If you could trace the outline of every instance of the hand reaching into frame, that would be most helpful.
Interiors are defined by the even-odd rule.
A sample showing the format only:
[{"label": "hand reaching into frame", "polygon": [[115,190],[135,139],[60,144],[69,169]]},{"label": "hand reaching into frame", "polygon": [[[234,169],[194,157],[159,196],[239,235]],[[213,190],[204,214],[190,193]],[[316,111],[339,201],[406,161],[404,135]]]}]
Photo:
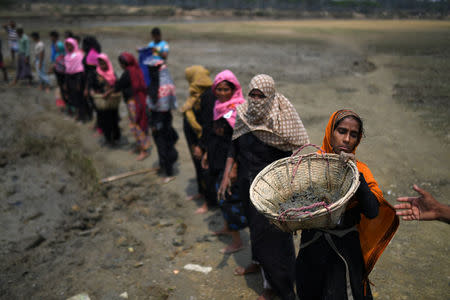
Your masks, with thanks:
[{"label": "hand reaching into frame", "polygon": [[450,221],[450,207],[442,204],[437,201],[431,194],[415,185],[414,184],[413,189],[420,194],[419,196],[413,197],[400,197],[396,200],[403,203],[394,206],[397,215],[402,216],[402,219],[407,221],[416,220],[421,220],[425,221],[434,220],[438,220],[449,223]]}]

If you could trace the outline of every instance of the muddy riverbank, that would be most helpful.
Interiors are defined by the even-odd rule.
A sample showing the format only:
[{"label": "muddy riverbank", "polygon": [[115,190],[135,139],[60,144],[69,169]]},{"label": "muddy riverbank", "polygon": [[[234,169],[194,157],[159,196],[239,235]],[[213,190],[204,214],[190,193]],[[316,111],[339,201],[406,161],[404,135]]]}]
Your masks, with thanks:
[{"label": "muddy riverbank", "polygon": [[[149,173],[103,185],[97,185],[98,179],[123,172],[154,166],[157,159],[155,150],[145,162],[137,163],[129,153],[133,140],[128,129],[125,107],[121,104],[121,127],[125,136],[124,142],[116,150],[103,147],[88,124],[82,125],[66,119],[55,109],[53,96],[23,85],[11,88],[0,83],[0,117],[4,125],[0,131],[0,262],[0,299],[65,299],[85,291],[93,299],[118,299],[126,291],[130,299],[254,299],[262,290],[261,275],[233,276],[234,267],[249,263],[250,257],[247,229],[242,231],[246,249],[230,256],[218,252],[231,240],[213,236],[210,232],[222,226],[220,210],[197,216],[193,213],[199,203],[185,200],[185,196],[195,191],[193,168],[182,132],[182,117],[175,112],[174,127],[182,135],[176,147],[180,154],[176,180],[162,186],[156,174]],[[204,64],[214,75],[226,67],[234,71],[244,88],[255,73],[268,73],[276,79],[278,90],[291,99],[303,120],[313,143],[320,144],[329,114],[342,107],[355,109],[365,120],[366,136],[358,150],[357,157],[369,165],[389,201],[394,204],[397,195],[414,194],[410,189],[412,183],[417,183],[430,191],[440,200],[445,202],[450,191],[448,122],[450,114],[448,96],[448,32],[442,23],[394,23],[374,25],[370,23],[335,23],[274,22],[233,24],[228,27],[216,23],[208,24],[163,25],[163,32],[171,44],[169,67],[176,84],[178,101],[182,104],[187,95],[187,84],[183,69],[194,64]],[[443,299],[450,291],[449,229],[447,224],[429,222],[402,223],[398,232],[370,276],[375,299]],[[148,28],[101,28],[94,30],[105,52],[114,59],[123,50],[131,51],[147,42]],[[182,268],[189,263],[213,267],[208,275]],[[91,31],[81,28],[79,32],[84,34]],[[115,59],[116,72],[121,72]]]}]

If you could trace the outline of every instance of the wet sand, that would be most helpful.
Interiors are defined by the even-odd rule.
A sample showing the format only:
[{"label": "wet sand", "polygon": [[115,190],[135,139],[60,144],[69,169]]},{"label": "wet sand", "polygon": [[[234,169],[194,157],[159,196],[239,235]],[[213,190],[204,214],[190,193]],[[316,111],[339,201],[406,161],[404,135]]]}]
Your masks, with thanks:
[{"label": "wet sand", "polygon": [[[241,231],[247,247],[239,253],[224,256],[218,252],[231,240],[212,236],[210,232],[222,226],[220,211],[213,211],[201,216],[192,214],[199,204],[185,199],[185,195],[195,192],[194,173],[182,131],[182,117],[175,112],[174,126],[181,135],[177,147],[179,155],[177,180],[162,186],[155,174],[142,175],[101,186],[95,184],[97,179],[127,171],[155,166],[157,159],[156,150],[143,162],[138,164],[129,153],[133,140],[128,130],[125,106],[121,104],[121,128],[129,143],[113,150],[101,146],[89,128],[92,124],[81,125],[65,119],[54,106],[53,96],[25,86],[10,88],[0,84],[0,116],[4,125],[0,133],[0,186],[2,237],[0,241],[0,264],[3,270],[0,280],[0,299],[64,299],[85,291],[94,299],[120,299],[119,295],[127,290],[130,299],[253,299],[263,290],[260,275],[237,277],[232,274],[234,267],[249,263],[248,230]],[[313,143],[320,145],[329,115],[338,108],[353,108],[365,121],[366,136],[358,149],[357,157],[368,164],[390,203],[399,195],[414,194],[410,189],[413,182],[427,189],[443,202],[450,191],[448,122],[450,114],[447,89],[449,80],[448,34],[449,22],[412,23],[407,22],[366,23],[359,21],[268,22],[235,24],[225,28],[218,23],[162,26],[171,45],[169,67],[176,84],[178,101],[181,105],[188,94],[183,69],[194,64],[203,64],[214,74],[227,67],[238,76],[246,94],[249,78],[258,73],[268,73],[276,79],[278,89],[293,102],[304,122]],[[448,225],[435,222],[402,223],[394,239],[380,259],[370,277],[376,299],[443,299],[449,294],[450,272]],[[146,28],[96,28],[96,33],[106,53],[111,57],[147,43]],[[188,262],[210,267],[214,269],[207,275],[182,269]]]}]

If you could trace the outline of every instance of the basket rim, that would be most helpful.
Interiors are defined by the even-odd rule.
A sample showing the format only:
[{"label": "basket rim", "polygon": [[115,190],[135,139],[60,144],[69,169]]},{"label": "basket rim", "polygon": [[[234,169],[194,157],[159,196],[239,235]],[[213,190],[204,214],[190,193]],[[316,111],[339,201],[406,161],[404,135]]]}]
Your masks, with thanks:
[{"label": "basket rim", "polygon": [[327,159],[336,161],[340,161],[339,155],[332,153],[324,153],[323,155],[318,153],[310,153],[308,154],[300,155],[293,157],[286,157],[273,162],[260,171],[253,181],[250,187],[250,199],[252,203],[257,209],[257,210],[268,218],[282,222],[298,223],[306,219],[312,219],[327,214],[331,214],[338,210],[349,201],[356,191],[359,186],[359,172],[355,163],[351,159],[346,163],[352,172],[353,177],[351,186],[343,197],[332,203],[328,208],[329,209],[323,208],[319,209],[309,214],[307,214],[291,219],[279,220],[279,214],[268,212],[261,207],[261,205],[253,196],[255,187],[261,178],[277,165],[286,164],[286,161],[297,162],[301,158],[303,159],[309,157],[313,159]]}]

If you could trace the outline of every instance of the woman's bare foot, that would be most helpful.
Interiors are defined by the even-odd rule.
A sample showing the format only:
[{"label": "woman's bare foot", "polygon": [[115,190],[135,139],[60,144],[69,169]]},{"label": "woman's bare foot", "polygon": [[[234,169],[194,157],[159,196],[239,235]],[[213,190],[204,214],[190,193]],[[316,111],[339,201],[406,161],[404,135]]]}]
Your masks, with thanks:
[{"label": "woman's bare foot", "polygon": [[229,254],[237,252],[243,249],[244,248],[242,243],[238,244],[232,243],[232,244],[220,250],[221,253],[225,254]]},{"label": "woman's bare foot", "polygon": [[275,292],[271,289],[264,289],[263,293],[256,299],[259,300],[268,300],[272,299],[276,296]]},{"label": "woman's bare foot", "polygon": [[137,158],[136,159],[137,161],[141,161],[148,157],[149,155],[147,151],[141,151]]},{"label": "woman's bare foot", "polygon": [[234,273],[234,275],[241,276],[248,274],[257,272],[260,270],[260,266],[258,264],[252,263],[251,264],[244,268],[245,267],[239,267],[235,268]]},{"label": "woman's bare foot", "polygon": [[206,203],[205,202],[202,206],[195,211],[196,214],[203,214],[207,212],[208,212],[208,207]]},{"label": "woman's bare foot", "polygon": [[170,176],[166,177],[161,180],[162,184],[166,184],[174,180],[175,178],[175,176]]},{"label": "woman's bare foot", "polygon": [[186,197],[186,200],[190,201],[199,199],[203,197],[204,196],[200,193],[196,193],[198,194],[191,195]]},{"label": "woman's bare foot", "polygon": [[231,235],[232,231],[225,227],[221,229],[221,230],[213,232],[213,235],[219,236],[222,235]]}]

